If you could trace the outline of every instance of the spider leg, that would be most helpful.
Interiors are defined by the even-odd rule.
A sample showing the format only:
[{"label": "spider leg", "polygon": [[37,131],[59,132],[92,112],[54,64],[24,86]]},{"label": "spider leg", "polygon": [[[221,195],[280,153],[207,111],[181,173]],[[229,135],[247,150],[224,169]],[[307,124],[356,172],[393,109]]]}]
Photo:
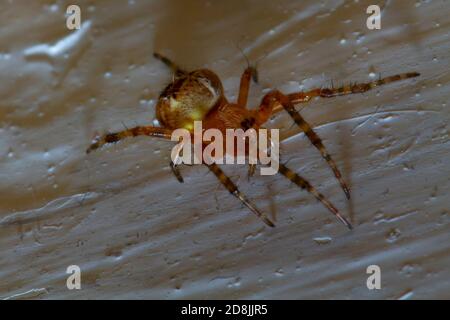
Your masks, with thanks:
[{"label": "spider leg", "polygon": [[323,158],[325,159],[332,170],[336,178],[339,182],[347,198],[350,199],[350,191],[343,179],[341,174],[334,161],[328,153],[319,136],[315,133],[311,127],[296,110],[287,96],[278,91],[272,91],[264,97],[258,112],[261,113],[260,119],[268,119],[274,106],[281,104],[283,107],[289,114],[315,147],[319,150]]},{"label": "spider leg", "polygon": [[210,165],[207,165],[209,169],[213,172],[218,179],[227,189],[230,193],[236,197],[255,214],[264,221],[265,224],[271,227],[275,226],[273,222],[263,213],[258,210],[253,203],[250,202],[245,195],[240,192],[235,184],[231,180],[229,177],[227,177],[217,164],[214,163]]},{"label": "spider leg", "polygon": [[[329,98],[353,94],[363,93],[380,86],[399,81],[420,76],[420,73],[414,72],[410,72],[387,77],[379,79],[378,80],[365,83],[354,83],[336,88],[335,89],[333,85],[332,88],[319,88],[315,89],[305,92],[299,92],[286,95],[293,104],[304,103],[309,102],[312,98],[316,97]],[[280,112],[284,108],[280,105],[279,105],[273,109],[273,113]]]},{"label": "spider leg", "polygon": [[254,174],[256,169],[256,164],[249,164],[248,171],[248,180],[250,180],[251,176],[252,178]]},{"label": "spider leg", "polygon": [[341,215],[334,205],[330,202],[320,193],[306,180],[290,169],[283,164],[279,164],[279,173],[281,174],[301,188],[305,189],[315,197],[326,207],[345,225],[350,229],[353,228],[350,222],[345,218]]},{"label": "spider leg", "polygon": [[187,74],[187,72],[181,68],[176,64],[168,58],[156,52],[153,55],[155,58],[161,61],[172,70],[177,77],[180,76]]},{"label": "spider leg", "polygon": [[184,180],[178,167],[172,160],[170,163],[170,167],[173,173],[177,179],[180,183],[184,183]]},{"label": "spider leg", "polygon": [[183,150],[184,144],[178,144],[174,147],[178,149],[176,149],[175,159],[171,160],[170,165],[170,167],[173,173],[177,179],[180,183],[184,183],[184,180],[178,167],[180,165],[178,165],[181,152]]},{"label": "spider leg", "polygon": [[[184,183],[184,179],[179,168],[180,165],[176,164],[172,161],[169,163],[170,169],[171,167],[172,172],[180,183]],[[192,164],[183,164],[185,165],[192,166]]]},{"label": "spider leg", "polygon": [[106,144],[118,142],[120,140],[130,137],[142,136],[143,135],[162,138],[171,139],[172,130],[164,128],[149,126],[139,126],[133,128],[124,130],[119,132],[111,133],[106,134],[95,138],[90,146],[85,152],[89,153],[101,147]]},{"label": "spider leg", "polygon": [[250,88],[250,83],[252,79],[256,84],[258,81],[258,77],[256,68],[251,66],[248,66],[245,70],[241,76],[239,90],[238,98],[237,103],[240,107],[245,108],[247,104],[249,90]]}]

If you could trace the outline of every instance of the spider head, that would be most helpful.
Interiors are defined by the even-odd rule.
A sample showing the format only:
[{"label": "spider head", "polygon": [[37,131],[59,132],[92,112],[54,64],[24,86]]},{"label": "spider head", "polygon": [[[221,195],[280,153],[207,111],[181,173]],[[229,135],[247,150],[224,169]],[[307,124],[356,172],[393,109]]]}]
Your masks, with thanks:
[{"label": "spider head", "polygon": [[194,121],[202,121],[211,110],[221,105],[224,100],[223,87],[219,78],[214,72],[206,69],[200,69],[176,78],[164,89],[159,98],[157,106],[157,118],[164,127],[176,129],[183,128],[193,131]]}]

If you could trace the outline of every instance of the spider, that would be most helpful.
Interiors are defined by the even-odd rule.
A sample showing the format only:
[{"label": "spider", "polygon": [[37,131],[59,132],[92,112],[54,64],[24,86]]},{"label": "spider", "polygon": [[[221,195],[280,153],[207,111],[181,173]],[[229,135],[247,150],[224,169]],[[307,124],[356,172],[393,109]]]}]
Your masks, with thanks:
[{"label": "spider", "polygon": [[[164,56],[158,53],[154,53],[154,57],[160,60],[173,71],[173,81],[161,92],[156,108],[156,116],[161,126],[138,126],[133,128],[96,137],[88,148],[87,153],[99,148],[106,144],[114,143],[127,137],[146,136],[170,139],[173,131],[179,128],[184,128],[192,132],[194,121],[201,121],[204,129],[216,128],[225,134],[225,129],[257,129],[261,127],[276,113],[285,110],[306,136],[328,164],[339,183],[347,199],[350,199],[350,191],[333,159],[324,146],[320,138],[295,108],[294,105],[308,102],[315,97],[328,98],[365,92],[379,86],[402,80],[419,76],[417,72],[404,73],[365,83],[358,83],[347,85],[337,88],[319,88],[304,92],[285,94],[277,90],[272,90],[264,96],[258,108],[254,109],[247,109],[247,100],[251,81],[257,82],[257,71],[255,67],[248,65],[241,76],[237,101],[233,103],[226,99],[221,81],[213,71],[206,69],[195,70],[190,72],[186,71]],[[280,163],[278,172],[299,187],[309,192],[319,201],[347,227],[352,230],[352,224],[343,216],[339,212],[334,205],[319,192],[305,179],[284,164]],[[275,226],[269,217],[258,209],[238,188],[234,182],[228,177],[216,163],[208,164],[204,163],[228,191],[238,199],[267,225],[271,227]],[[170,166],[178,181],[183,182],[183,178],[176,165],[171,161]],[[254,172],[254,165],[249,166],[249,176]]]}]

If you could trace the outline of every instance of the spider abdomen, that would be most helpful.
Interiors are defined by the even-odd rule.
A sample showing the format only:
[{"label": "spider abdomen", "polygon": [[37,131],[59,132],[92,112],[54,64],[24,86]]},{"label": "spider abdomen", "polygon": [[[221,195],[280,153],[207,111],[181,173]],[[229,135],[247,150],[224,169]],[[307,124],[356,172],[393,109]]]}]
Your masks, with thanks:
[{"label": "spider abdomen", "polygon": [[217,75],[211,71],[206,69],[197,70],[177,78],[164,89],[160,96],[156,109],[157,117],[160,123],[165,127],[173,129],[184,128],[192,132],[194,126],[194,121],[202,121],[210,111],[220,105],[224,98],[222,85]]}]

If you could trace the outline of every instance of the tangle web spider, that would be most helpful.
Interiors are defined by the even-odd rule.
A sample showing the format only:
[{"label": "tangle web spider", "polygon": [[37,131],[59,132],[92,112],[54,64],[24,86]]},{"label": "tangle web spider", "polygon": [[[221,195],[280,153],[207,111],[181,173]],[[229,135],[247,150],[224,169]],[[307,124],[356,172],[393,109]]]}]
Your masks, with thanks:
[{"label": "tangle web spider", "polygon": [[[111,133],[96,137],[86,152],[88,153],[106,144],[114,143],[125,138],[145,135],[155,137],[170,139],[173,131],[179,128],[184,128],[192,132],[194,121],[202,121],[204,129],[218,129],[225,135],[226,129],[259,129],[273,114],[285,110],[310,141],[319,151],[333,172],[347,198],[350,199],[350,191],[342,177],[341,173],[319,137],[294,107],[295,104],[310,102],[313,97],[328,98],[366,92],[376,87],[398,81],[419,76],[421,74],[414,72],[400,74],[365,83],[357,83],[338,87],[314,89],[306,92],[297,92],[286,95],[275,89],[264,96],[261,103],[257,109],[247,109],[247,100],[251,81],[257,82],[257,72],[254,67],[248,66],[241,76],[237,103],[231,103],[225,98],[221,81],[213,71],[206,69],[195,70],[191,72],[187,72],[162,55],[154,52],[154,57],[160,60],[172,70],[174,75],[173,80],[161,93],[156,107],[156,116],[162,126],[139,126],[119,132]],[[285,165],[280,163],[278,172],[301,188],[306,190],[316,198],[348,228],[352,229],[351,223],[339,213],[335,206],[320,193],[306,180]],[[238,199],[269,226],[274,228],[274,223],[246,197],[216,163],[209,164],[203,163],[209,168],[228,191]],[[183,183],[183,179],[176,165],[171,161],[171,168],[177,179]],[[250,176],[254,171],[254,165],[250,165],[249,170]]]}]

